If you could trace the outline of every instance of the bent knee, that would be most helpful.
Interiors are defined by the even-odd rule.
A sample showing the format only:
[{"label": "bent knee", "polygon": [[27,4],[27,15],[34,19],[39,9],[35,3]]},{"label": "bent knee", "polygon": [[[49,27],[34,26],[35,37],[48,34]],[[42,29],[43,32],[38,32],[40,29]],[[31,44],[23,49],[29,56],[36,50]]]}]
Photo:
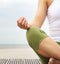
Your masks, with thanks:
[{"label": "bent knee", "polygon": [[29,30],[28,29],[26,33],[27,39],[27,40],[29,44],[33,49],[37,49],[39,44],[43,39],[47,37],[47,34],[42,30],[35,26],[32,26]]}]

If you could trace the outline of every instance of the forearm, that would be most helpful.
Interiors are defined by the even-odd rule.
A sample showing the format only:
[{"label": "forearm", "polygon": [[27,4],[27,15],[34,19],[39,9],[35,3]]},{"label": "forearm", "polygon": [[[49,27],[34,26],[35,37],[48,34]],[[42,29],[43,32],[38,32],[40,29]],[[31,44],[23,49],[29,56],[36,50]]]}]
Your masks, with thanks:
[{"label": "forearm", "polygon": [[41,26],[39,24],[38,25],[36,21],[32,21],[28,24],[30,24],[30,26],[36,26],[40,28]]},{"label": "forearm", "polygon": [[[45,18],[46,17],[39,16],[39,14],[36,14],[32,21],[30,23],[31,26],[36,26],[40,28],[41,28],[44,22]],[[43,18],[44,18],[44,19],[43,20]]]},{"label": "forearm", "polygon": [[33,19],[35,20],[33,20],[29,23],[31,27],[32,26],[38,26],[36,27],[41,28],[43,23],[41,20]]}]

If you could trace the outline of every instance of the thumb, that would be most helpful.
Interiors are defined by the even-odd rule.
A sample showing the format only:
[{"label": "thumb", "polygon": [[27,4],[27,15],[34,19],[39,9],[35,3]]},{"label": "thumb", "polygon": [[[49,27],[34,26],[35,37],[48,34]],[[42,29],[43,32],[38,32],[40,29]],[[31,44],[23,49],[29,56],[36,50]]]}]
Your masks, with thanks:
[{"label": "thumb", "polygon": [[28,24],[27,27],[28,30],[30,28],[30,24]]}]

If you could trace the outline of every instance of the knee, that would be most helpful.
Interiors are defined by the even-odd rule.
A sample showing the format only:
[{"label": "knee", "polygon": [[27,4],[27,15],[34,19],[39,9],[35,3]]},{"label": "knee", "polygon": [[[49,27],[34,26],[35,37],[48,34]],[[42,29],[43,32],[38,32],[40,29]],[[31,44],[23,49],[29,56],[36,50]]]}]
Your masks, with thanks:
[{"label": "knee", "polygon": [[37,49],[37,45],[38,46],[40,41],[43,41],[41,40],[47,36],[45,32],[37,27],[33,26],[28,30],[27,30],[26,34],[27,40],[30,46],[35,49],[36,47]]},{"label": "knee", "polygon": [[40,34],[41,34],[39,30],[40,30],[40,29],[34,26],[32,26],[28,31],[27,29],[26,35],[28,43],[30,42],[34,43],[33,42],[39,41],[37,40],[40,39]]}]

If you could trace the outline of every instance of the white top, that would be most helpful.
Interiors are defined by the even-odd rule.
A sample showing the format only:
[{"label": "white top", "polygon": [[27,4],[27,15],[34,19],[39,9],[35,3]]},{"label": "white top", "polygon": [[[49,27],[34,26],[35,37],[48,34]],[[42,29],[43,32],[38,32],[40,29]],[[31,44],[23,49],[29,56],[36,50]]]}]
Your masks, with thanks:
[{"label": "white top", "polygon": [[52,37],[52,39],[54,39],[56,41],[60,42],[60,0],[53,0],[53,1],[49,8],[48,7],[47,16],[49,23],[49,25],[50,37]]}]

